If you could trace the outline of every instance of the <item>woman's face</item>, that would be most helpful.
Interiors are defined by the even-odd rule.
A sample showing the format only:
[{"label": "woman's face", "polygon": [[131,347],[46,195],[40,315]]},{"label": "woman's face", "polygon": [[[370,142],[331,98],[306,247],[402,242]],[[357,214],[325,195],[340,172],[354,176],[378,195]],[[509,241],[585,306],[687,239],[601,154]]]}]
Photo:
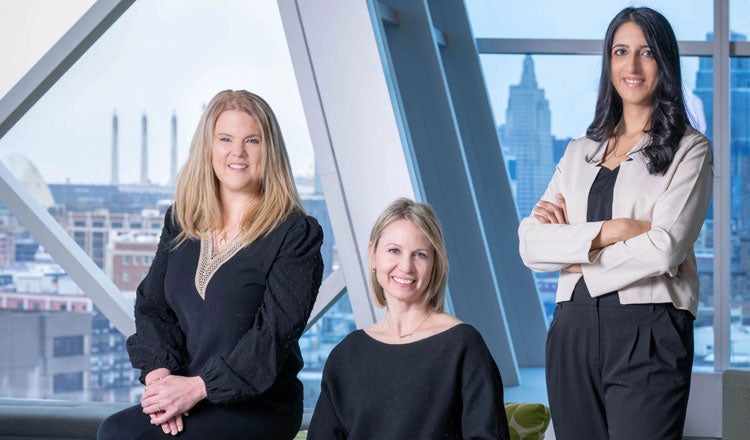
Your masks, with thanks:
[{"label": "woman's face", "polygon": [[215,124],[211,148],[213,169],[220,183],[220,193],[224,196],[232,193],[251,194],[258,194],[260,190],[260,170],[262,151],[261,127],[253,117],[241,110],[226,110],[220,114]]},{"label": "woman's face", "polygon": [[621,25],[614,34],[613,43],[610,54],[610,74],[612,83],[623,103],[623,110],[628,106],[651,107],[658,87],[658,68],[653,54],[640,27],[634,23],[628,22]]},{"label": "woman's face", "polygon": [[411,221],[404,219],[400,219],[389,224],[382,232],[377,247],[374,251],[372,257],[378,284],[383,288],[386,299],[389,304],[394,300],[415,304],[423,302],[426,288],[429,283],[434,263],[434,249],[422,231]]}]

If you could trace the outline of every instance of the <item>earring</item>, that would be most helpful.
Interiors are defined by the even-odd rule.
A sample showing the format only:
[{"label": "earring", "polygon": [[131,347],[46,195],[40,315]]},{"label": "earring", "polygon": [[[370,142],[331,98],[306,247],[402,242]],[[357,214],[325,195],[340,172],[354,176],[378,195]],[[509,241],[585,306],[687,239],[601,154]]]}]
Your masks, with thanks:
[{"label": "earring", "polygon": [[376,272],[376,268],[374,267],[372,267],[372,272],[375,273]]}]

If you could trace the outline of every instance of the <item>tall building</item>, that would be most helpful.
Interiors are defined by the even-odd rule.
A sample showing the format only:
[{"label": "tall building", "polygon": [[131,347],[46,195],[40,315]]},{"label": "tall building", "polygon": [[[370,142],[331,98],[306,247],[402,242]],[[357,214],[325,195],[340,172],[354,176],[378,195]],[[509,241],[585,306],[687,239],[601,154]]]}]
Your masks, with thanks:
[{"label": "tall building", "polygon": [[[730,210],[731,256],[732,300],[741,302],[750,300],[750,123],[750,59],[739,57],[730,59],[730,165],[729,169],[730,181]],[[700,58],[694,94],[702,100],[706,122],[706,135],[713,139],[713,58]],[[746,41],[746,35],[732,32],[729,40]],[[705,283],[701,282],[701,288],[710,291],[712,287],[712,280],[707,278]],[[712,305],[712,295],[700,299],[703,304]],[[709,211],[707,225],[713,225],[713,212]],[[713,33],[707,33],[707,40],[713,40]],[[710,261],[706,265],[708,271],[714,262]],[[706,231],[709,235],[713,233],[712,228]],[[715,146],[714,149],[723,148],[728,146]],[[750,315],[750,311],[745,314]]]},{"label": "tall building", "polygon": [[516,174],[516,205],[519,217],[526,217],[544,192],[554,169],[553,154],[553,139],[551,135],[551,120],[549,106],[544,90],[538,87],[535,75],[533,58],[527,55],[524,60],[522,76],[519,84],[510,86],[508,105],[506,112],[506,124],[500,128],[501,140],[505,152],[515,157]]},{"label": "tall building", "polygon": [[178,159],[177,158],[177,119],[176,112],[173,111],[173,114],[171,118],[171,139],[170,162],[170,178],[169,182],[171,186],[176,184],[177,166]]}]

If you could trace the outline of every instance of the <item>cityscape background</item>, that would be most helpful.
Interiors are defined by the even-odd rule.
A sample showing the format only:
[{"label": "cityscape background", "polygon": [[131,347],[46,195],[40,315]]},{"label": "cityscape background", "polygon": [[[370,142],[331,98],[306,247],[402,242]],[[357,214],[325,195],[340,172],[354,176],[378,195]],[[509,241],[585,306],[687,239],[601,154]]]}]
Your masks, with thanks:
[{"label": "cityscape background", "polygon": [[[314,158],[274,2],[254,2],[241,11],[199,6],[198,2],[171,8],[152,1],[135,4],[0,142],[0,159],[30,190],[110,279],[131,299],[151,263],[166,209],[172,201],[174,175],[187,154],[192,131],[203,107],[212,94],[223,88],[249,88],[267,98],[278,114],[293,163],[294,174],[306,209],[322,223],[326,238],[323,249],[326,275],[339,264],[324,197],[315,173]],[[142,390],[124,347],[124,338],[6,208],[0,207],[0,323],[7,336],[0,344],[0,396],[107,401],[137,401]],[[485,77],[498,125],[497,129],[520,217],[527,215],[546,187],[555,166],[571,137],[582,135],[592,115],[599,68],[598,57],[567,56],[482,55]],[[731,277],[732,365],[750,368],[750,196],[750,58],[731,59]],[[305,407],[315,405],[322,367],[331,348],[356,326],[345,295],[300,340],[306,365],[300,376],[305,384]],[[695,330],[696,366],[713,366],[713,216],[710,212],[696,245],[701,283],[700,307]],[[712,59],[687,57],[683,61],[688,101],[696,126],[712,138]],[[159,62],[158,68],[133,69],[161,55],[147,38],[135,38],[142,28],[171,27],[197,15],[218,27],[203,29],[175,26],[176,35],[159,41],[161,51],[168,47],[179,55],[180,62]],[[538,291],[550,320],[558,274],[535,274]],[[711,39],[711,33],[695,30],[712,28],[699,17],[689,23],[690,34],[677,32],[680,39]],[[539,64],[555,65],[565,78],[562,83],[549,81],[551,68],[539,74]],[[249,51],[242,42],[263,41],[252,48],[252,60],[237,60],[236,53]],[[242,29],[227,25],[234,16],[253,17]],[[601,29],[565,38],[602,38],[607,20]],[[492,14],[473,23],[477,37],[481,37]],[[251,64],[235,73],[231,67],[234,62]],[[745,35],[737,32],[731,39],[746,40]],[[101,72],[102,60],[107,60],[108,71]],[[472,1],[470,10],[487,2]],[[68,113],[51,119],[64,108]]]}]

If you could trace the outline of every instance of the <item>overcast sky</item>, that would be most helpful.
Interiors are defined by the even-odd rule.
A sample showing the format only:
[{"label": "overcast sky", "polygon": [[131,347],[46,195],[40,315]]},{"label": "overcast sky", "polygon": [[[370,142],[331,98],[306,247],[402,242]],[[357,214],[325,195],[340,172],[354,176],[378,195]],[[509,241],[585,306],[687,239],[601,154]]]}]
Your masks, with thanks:
[{"label": "overcast sky", "polygon": [[271,0],[235,1],[171,0],[145,0],[136,2],[0,141],[0,155],[22,153],[31,159],[47,182],[109,183],[111,175],[112,114],[116,110],[119,120],[120,183],[137,183],[140,177],[141,117],[145,111],[149,124],[149,177],[153,182],[166,183],[169,178],[170,119],[174,110],[178,117],[178,151],[181,164],[186,158],[193,132],[203,107],[216,92],[225,89],[247,89],[264,97],[277,112],[295,173],[308,173],[313,167],[313,153],[276,2]]},{"label": "overcast sky", "polygon": [[[167,183],[169,176],[170,117],[175,111],[179,121],[178,142],[180,165],[184,160],[203,105],[219,90],[244,88],[264,96],[278,114],[296,175],[309,173],[313,167],[313,152],[275,0],[230,1],[176,0],[141,0],[134,4],[0,142],[0,155],[22,153],[33,161],[47,182],[106,183],[110,182],[111,144],[111,118],[115,109],[119,117],[120,183],[137,183],[140,175],[141,116],[145,111],[149,120],[149,177],[154,183]],[[602,38],[607,25],[616,12],[633,2],[610,1],[556,0],[466,0],[475,36],[525,38]],[[552,114],[552,133],[557,137],[579,136],[591,120],[600,66],[598,57],[570,56],[535,56],[537,81],[549,100]],[[704,40],[713,23],[712,0],[674,1],[672,0],[642,2],[663,12],[674,27],[679,40]],[[504,123],[509,85],[519,83],[523,56],[482,56],[487,85],[498,125]],[[733,30],[750,33],[750,0],[732,0],[731,25]],[[683,59],[684,79],[689,91],[694,87],[697,59]]]}]

